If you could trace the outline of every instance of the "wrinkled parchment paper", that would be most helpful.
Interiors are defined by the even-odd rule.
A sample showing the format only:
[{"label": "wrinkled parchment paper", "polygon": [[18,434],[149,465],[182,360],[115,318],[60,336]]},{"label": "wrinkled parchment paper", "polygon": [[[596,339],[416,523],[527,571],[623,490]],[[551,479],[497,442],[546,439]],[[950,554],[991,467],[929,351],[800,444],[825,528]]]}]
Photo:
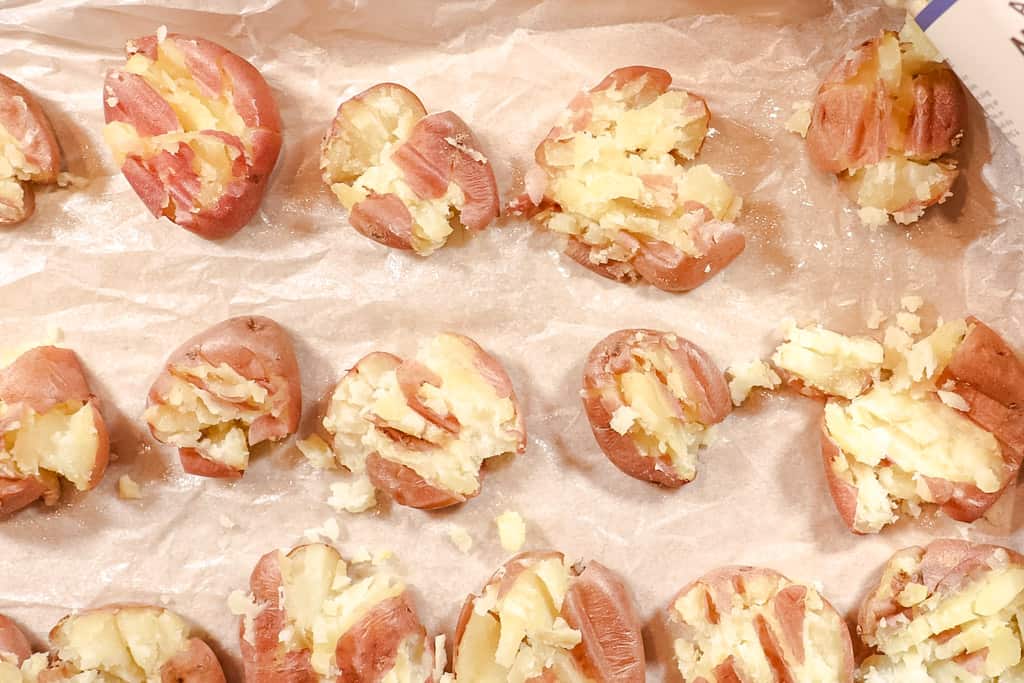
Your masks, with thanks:
[{"label": "wrinkled parchment paper", "polygon": [[[450,634],[461,603],[504,559],[492,518],[508,508],[527,519],[529,549],[557,547],[573,558],[597,558],[626,577],[645,621],[651,681],[660,681],[670,654],[655,621],[677,589],[716,566],[738,562],[770,566],[800,581],[821,581],[826,595],[848,615],[893,550],[944,535],[1023,546],[1022,513],[968,527],[943,519],[901,524],[876,537],[854,537],[842,524],[827,493],[817,443],[818,404],[790,395],[756,397],[721,425],[718,442],[705,452],[697,481],[668,492],[621,475],[596,448],[578,398],[583,358],[597,341],[618,328],[640,326],[676,331],[707,349],[721,365],[769,354],[782,319],[815,320],[858,334],[874,304],[893,313],[903,293],[922,294],[930,316],[958,317],[973,311],[1019,347],[1024,343],[1024,174],[1019,160],[974,104],[956,196],[910,229],[864,230],[833,180],[810,167],[802,139],[782,129],[794,100],[809,99],[834,59],[884,26],[900,26],[903,16],[870,0],[534,0],[431,2],[420,0],[168,0],[161,9],[121,0],[21,0],[0,8],[1,70],[36,93],[55,124],[72,173],[89,178],[87,187],[41,193],[33,220],[0,234],[0,346],[41,339],[55,326],[84,360],[111,426],[116,457],[98,490],[69,498],[54,510],[34,507],[0,524],[0,611],[14,617],[42,647],[49,627],[70,610],[122,600],[167,604],[208,634],[233,681],[241,680],[235,621],[224,603],[231,589],[244,587],[260,554],[303,541],[303,532],[335,516],[341,527],[340,549],[395,550],[429,630]],[[577,90],[630,63],[665,67],[682,86],[708,98],[716,131],[701,156],[742,192],[748,249],[728,270],[691,294],[675,295],[603,280],[561,256],[558,239],[515,220],[423,259],[386,249],[356,234],[317,176],[318,141],[340,101],[381,80],[411,86],[431,111],[452,109],[471,124],[495,167],[505,198],[519,190],[535,145]],[[332,475],[313,470],[289,444],[260,452],[242,481],[224,482],[183,475],[174,453],[154,443],[139,420],[147,389],[168,352],[191,334],[229,315],[268,314],[295,335],[308,407],[349,366],[372,348],[411,354],[419,337],[449,328],[471,335],[506,364],[523,404],[530,434],[527,454],[491,465],[480,497],[455,509],[430,514],[385,503],[377,514],[338,515],[325,504]],[[101,84],[104,70],[120,61],[123,42],[161,26],[219,41],[259,66],[278,96],[286,129],[283,153],[258,217],[241,234],[222,243],[209,243],[149,214],[114,167],[102,141]],[[118,500],[115,482],[127,473],[143,485],[142,501]],[[466,556],[445,535],[453,522],[467,528],[477,542]]]}]

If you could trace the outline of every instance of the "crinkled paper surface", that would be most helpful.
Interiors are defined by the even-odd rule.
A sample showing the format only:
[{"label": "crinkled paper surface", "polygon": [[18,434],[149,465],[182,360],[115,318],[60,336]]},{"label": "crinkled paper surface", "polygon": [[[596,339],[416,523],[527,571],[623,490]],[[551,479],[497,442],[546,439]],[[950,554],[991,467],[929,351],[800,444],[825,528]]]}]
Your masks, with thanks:
[{"label": "crinkled paper surface", "polygon": [[[722,425],[694,483],[672,492],[622,476],[598,451],[579,403],[582,361],[594,343],[618,328],[641,326],[675,331],[706,348],[721,366],[770,353],[782,319],[817,320],[857,334],[874,304],[891,312],[906,292],[924,296],[931,316],[979,315],[1020,348],[1024,340],[1024,184],[1020,160],[974,104],[955,197],[909,229],[864,230],[833,180],[811,168],[802,139],[782,129],[794,100],[808,100],[833,60],[883,27],[898,27],[903,17],[871,0],[386,1],[168,0],[159,8],[118,0],[15,0],[0,7],[2,70],[37,94],[55,124],[72,173],[89,178],[87,187],[40,193],[34,219],[0,234],[0,346],[41,339],[54,326],[81,356],[102,399],[117,456],[98,490],[69,498],[53,511],[34,507],[0,524],[0,609],[22,624],[40,647],[55,621],[70,610],[117,601],[165,602],[209,634],[233,681],[241,680],[235,620],[225,605],[229,591],[242,587],[261,553],[300,542],[304,531],[337,516],[343,551],[393,549],[429,630],[450,633],[461,603],[504,560],[492,519],[505,509],[519,510],[528,522],[528,548],[557,547],[573,558],[596,558],[627,578],[645,622],[652,681],[660,680],[670,653],[656,628],[658,614],[679,588],[719,564],[765,564],[799,580],[822,582],[826,596],[849,615],[893,550],[943,535],[1004,542],[1021,550],[1020,513],[970,527],[941,519],[899,525],[876,537],[854,537],[844,528],[828,496],[817,444],[818,403],[790,395],[756,397]],[[414,90],[432,111],[452,109],[470,123],[493,161],[505,199],[520,190],[533,148],[577,90],[630,63],[663,67],[711,104],[715,132],[701,158],[727,176],[747,201],[740,223],[748,236],[748,250],[725,272],[691,294],[677,295],[605,281],[561,256],[558,239],[514,219],[425,259],[386,249],[356,234],[318,176],[318,142],[340,101],[379,81],[399,81]],[[530,435],[527,454],[491,466],[481,496],[455,509],[430,514],[385,503],[378,513],[339,516],[325,504],[333,474],[315,471],[288,445],[260,452],[242,481],[224,482],[183,475],[174,453],[154,443],[139,420],[148,388],[167,353],[195,332],[232,314],[265,314],[284,324],[296,338],[308,407],[358,358],[374,348],[409,354],[418,338],[447,328],[469,334],[505,362],[526,411]],[[257,220],[233,239],[211,244],[149,214],[113,166],[101,139],[103,72],[120,61],[123,42],[161,26],[219,41],[259,67],[277,94],[286,127],[283,152]],[[115,482],[127,473],[143,485],[142,501],[118,500]],[[445,535],[453,522],[467,528],[477,542],[466,556]]]}]

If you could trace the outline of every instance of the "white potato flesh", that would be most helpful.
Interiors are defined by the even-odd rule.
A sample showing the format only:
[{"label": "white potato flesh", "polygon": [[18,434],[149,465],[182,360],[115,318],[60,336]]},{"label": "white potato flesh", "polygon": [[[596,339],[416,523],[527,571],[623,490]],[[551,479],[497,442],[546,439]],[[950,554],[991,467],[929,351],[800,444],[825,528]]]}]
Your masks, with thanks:
[{"label": "white potato flesh", "polygon": [[[50,473],[59,475],[70,481],[81,491],[89,488],[95,470],[100,437],[95,422],[94,406],[89,402],[71,401],[56,406],[46,413],[40,414],[26,408],[21,421],[9,427],[0,437],[0,475],[11,478],[40,477]],[[0,401],[0,416],[9,409]]]},{"label": "white potato flesh", "polygon": [[772,362],[778,367],[804,383],[807,387],[816,389],[825,394],[849,398],[857,396],[873,381],[879,377],[884,358],[883,346],[872,339],[848,337],[817,326],[803,327],[791,326],[787,331],[784,343],[779,346],[772,358]]}]

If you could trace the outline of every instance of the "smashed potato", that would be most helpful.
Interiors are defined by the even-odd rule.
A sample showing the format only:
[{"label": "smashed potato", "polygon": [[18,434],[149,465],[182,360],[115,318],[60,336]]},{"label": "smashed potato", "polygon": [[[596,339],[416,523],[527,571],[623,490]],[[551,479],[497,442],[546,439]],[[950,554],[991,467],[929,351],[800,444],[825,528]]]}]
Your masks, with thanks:
[{"label": "smashed potato", "polygon": [[52,184],[57,182],[61,161],[61,154],[54,131],[45,113],[30,93],[20,84],[0,74],[0,226],[19,223],[32,215],[35,205],[33,184]]},{"label": "smashed potato", "polygon": [[710,113],[703,98],[681,90],[670,90],[671,75],[660,69],[636,66],[615,70],[593,89],[577,95],[536,151],[535,158],[542,177],[527,177],[527,194],[512,203],[512,214],[532,215],[544,229],[569,236],[565,253],[578,263],[609,279],[626,282],[644,280],[663,290],[676,292],[694,289],[729,264],[745,247],[745,238],[733,224],[743,204],[721,176],[705,165],[684,165],[697,157],[708,131]]},{"label": "smashed potato", "polygon": [[861,207],[861,221],[869,225],[886,224],[891,217],[900,225],[916,222],[927,207],[947,200],[959,171],[951,154],[959,147],[965,133],[967,104],[965,93],[957,77],[911,19],[901,33],[887,31],[844,55],[825,79],[817,94],[806,139],[811,159],[821,170],[838,175]]},{"label": "smashed potato", "polygon": [[642,329],[627,329],[610,334],[591,351],[584,369],[583,403],[595,438],[605,455],[621,470],[632,477],[670,487],[678,487],[696,478],[697,452],[709,442],[711,427],[725,419],[732,410],[730,392],[723,374],[703,350],[674,334]]},{"label": "smashed potato", "polygon": [[568,564],[559,552],[531,552],[514,556],[492,577],[480,594],[469,596],[459,617],[455,638],[453,669],[457,681],[468,683],[503,683],[537,681],[556,683],[587,683],[591,681],[614,681],[618,683],[642,683],[645,679],[645,661],[640,621],[628,592],[618,577],[600,564],[592,561],[583,567]]},{"label": "smashed potato", "polygon": [[924,548],[914,547],[898,551],[884,567],[882,577],[861,606],[857,623],[863,640],[875,652],[861,664],[859,679],[865,683],[988,683],[1017,681],[1024,677],[1021,616],[1024,611],[1024,557],[1006,548],[957,540],[936,540]]},{"label": "smashed potato", "polygon": [[356,475],[368,476],[374,487],[403,505],[430,510],[457,504],[479,494],[481,467],[487,459],[507,453],[523,453],[526,441],[525,427],[511,381],[499,362],[468,337],[445,332],[421,344],[415,360],[405,360],[388,353],[374,352],[361,359],[336,385],[320,421],[320,433],[300,443],[300,450],[317,465],[338,464]]},{"label": "smashed potato", "polygon": [[[883,342],[847,337],[815,326],[791,331],[772,359],[791,383],[826,399],[822,429],[822,450],[830,492],[845,523],[855,533],[875,533],[905,515],[917,517],[925,505],[935,505],[952,518],[969,523],[979,519],[1015,479],[1024,456],[1024,366],[998,334],[973,317],[941,324],[930,334],[916,341],[905,329],[889,326]],[[919,330],[919,318],[912,327]]]},{"label": "smashed potato", "polygon": [[428,115],[422,103],[411,91],[395,83],[378,84],[341,104],[322,145],[320,165],[324,181],[350,214],[350,224],[361,234],[384,245],[427,255],[443,246],[459,224],[472,231],[483,231],[499,214],[499,197],[493,170],[467,125],[451,111]]},{"label": "smashed potato", "polygon": [[296,431],[301,413],[301,386],[298,365],[288,332],[271,319],[257,316],[242,316],[223,321],[188,340],[172,353],[149,392],[147,408],[143,416],[155,438],[162,443],[177,447],[184,471],[207,477],[240,478],[248,466],[252,447],[262,442],[281,440]]},{"label": "smashed potato", "polygon": [[230,237],[248,223],[258,210],[280,150],[282,124],[273,93],[257,69],[241,57],[210,41],[199,38],[160,32],[129,41],[126,46],[127,62],[123,68],[108,71],[103,90],[105,119],[104,138],[126,179],[155,218],[162,216],[208,240]]},{"label": "smashed potato", "polygon": [[109,456],[109,441],[106,426],[99,409],[99,401],[92,393],[77,355],[71,350],[43,345],[23,353],[9,365],[0,369],[0,517],[6,516],[40,499],[47,505],[54,505],[60,499],[62,478],[81,491],[90,490],[99,483],[107,467]]},{"label": "smashed potato", "polygon": [[191,635],[191,630],[181,617],[166,609],[142,605],[112,605],[65,616],[50,633],[51,654],[30,654],[26,648],[5,658],[2,630],[13,626],[0,616],[0,680],[4,683],[85,683],[105,681],[124,683],[226,683],[224,673],[214,653],[204,641]]},{"label": "smashed potato", "polygon": [[676,663],[685,683],[773,683],[784,681],[795,683],[852,683],[854,662],[850,634],[844,621],[830,604],[812,587],[792,582],[773,570],[750,567],[726,567],[711,572],[683,589],[670,605],[668,623],[675,637],[674,646]]},{"label": "smashed potato", "polygon": [[301,545],[287,553],[276,550],[263,556],[251,575],[248,605],[241,605],[240,639],[246,683],[279,683],[283,681],[330,681],[336,683],[434,683],[434,643],[421,624],[402,580],[370,562],[347,563],[332,547],[321,544]]}]

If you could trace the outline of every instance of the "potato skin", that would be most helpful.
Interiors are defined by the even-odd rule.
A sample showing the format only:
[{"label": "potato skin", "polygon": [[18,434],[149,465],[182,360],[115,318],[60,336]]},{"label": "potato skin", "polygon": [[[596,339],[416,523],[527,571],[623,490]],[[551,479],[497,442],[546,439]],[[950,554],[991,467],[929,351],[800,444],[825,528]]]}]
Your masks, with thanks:
[{"label": "potato skin", "polygon": [[[286,623],[284,609],[280,602],[279,588],[282,582],[277,550],[265,554],[259,561],[250,576],[250,588],[257,603],[265,606],[254,620],[255,644],[246,640],[244,622],[238,627],[246,683],[319,683],[320,678],[310,665],[310,651],[283,652],[279,646],[279,633]],[[336,649],[336,658],[341,672],[334,683],[378,683],[393,666],[400,644],[409,637],[423,638],[425,649],[433,656],[433,646],[412,605],[407,592],[403,592],[400,596],[378,603],[339,639]],[[298,546],[289,552],[290,556],[305,546]],[[424,683],[432,683],[431,675]]]},{"label": "potato skin", "polygon": [[[905,608],[897,602],[896,598],[911,581],[924,585],[930,594],[953,595],[979,574],[990,569],[988,562],[996,553],[1004,552],[1010,565],[1019,567],[1024,566],[1024,556],[1008,548],[993,545],[979,544],[957,539],[938,539],[923,548],[916,546],[903,549],[894,554],[887,564],[878,580],[867,594],[860,606],[857,616],[858,631],[866,643],[873,646],[877,643],[876,635],[881,619],[914,612],[914,608]],[[916,567],[914,573],[908,575],[895,571],[896,562],[910,558]]]},{"label": "potato skin", "polygon": [[[0,74],[0,124],[11,136],[20,141],[28,141],[27,145],[21,148],[28,162],[38,166],[40,170],[32,176],[31,182],[44,183],[55,183],[61,166],[61,152],[52,126],[44,111],[28,90],[16,81]],[[21,207],[0,202],[0,226],[17,224],[29,218],[34,210],[34,193],[31,183],[24,181],[21,185],[24,194]]]},{"label": "potato skin", "polygon": [[[148,394],[148,405],[163,404],[173,382],[172,367],[190,367],[206,363],[215,366],[225,363],[242,376],[268,386],[272,393],[279,392],[281,404],[278,417],[268,414],[254,421],[249,429],[249,445],[279,440],[296,432],[300,420],[302,401],[300,372],[291,339],[287,331],[273,320],[260,316],[239,316],[219,323],[187,340],[169,356],[161,373],[154,382]],[[234,478],[242,475],[238,471],[202,457],[193,448],[179,449],[179,456],[186,471],[201,476]],[[160,438],[151,427],[154,438]]]},{"label": "potato skin", "polygon": [[[188,189],[163,179],[186,173],[192,168],[186,159],[170,154],[150,160],[133,156],[126,159],[121,171],[154,217],[165,216],[182,227],[206,239],[217,240],[232,236],[249,222],[258,209],[279,154],[282,140],[282,122],[273,92],[257,69],[238,55],[215,43],[201,38],[171,33],[164,38],[182,51],[189,69],[203,95],[211,98],[230,90],[233,105],[250,132],[251,150],[237,161],[230,181],[221,196],[212,205],[202,206]],[[183,130],[182,126],[166,101],[138,75],[115,69],[108,72],[104,87],[104,110],[106,123],[123,122],[133,125],[143,137]],[[154,34],[127,42],[126,56],[140,53],[156,61],[158,40]],[[233,135],[214,131],[211,135],[244,152],[241,141]],[[169,214],[165,209],[172,198],[183,205]]]},{"label": "potato skin", "polygon": [[[744,591],[747,582],[761,578],[786,581],[788,585],[776,593],[773,599],[775,613],[782,629],[782,633],[773,633],[762,617],[757,625],[759,641],[778,681],[797,681],[784,656],[779,640],[780,636],[800,658],[804,652],[802,627],[803,619],[803,597],[806,593],[806,587],[791,582],[776,571],[767,568],[744,566],[728,566],[719,568],[688,584],[673,597],[668,606],[669,622],[673,620],[674,606],[678,600],[691,591],[701,586],[707,587],[709,593],[710,609],[717,613],[721,611],[719,606],[731,606],[734,595]],[[842,664],[835,680],[844,683],[854,683],[854,661],[852,640],[845,623],[831,604],[821,595],[825,610],[835,613],[841,625]],[[742,681],[735,668],[734,658],[730,656],[715,669],[715,678],[711,682],[701,678],[684,683],[732,683]]]},{"label": "potato skin", "polygon": [[[731,413],[732,405],[727,383],[723,374],[708,355],[697,346],[677,335],[650,329],[624,329],[613,333],[597,344],[590,353],[584,366],[583,381],[583,403],[594,437],[602,451],[614,465],[629,476],[671,488],[679,487],[688,482],[658,458],[645,455],[629,435],[620,434],[610,427],[615,410],[626,405],[618,391],[615,376],[628,370],[632,365],[631,354],[633,348],[646,345],[660,347],[669,352],[689,378],[691,386],[704,394],[698,402],[700,417],[709,425],[720,422]],[[640,343],[636,339],[638,335],[644,337]],[[674,335],[675,343],[667,340]]]},{"label": "potato skin", "polygon": [[4,654],[13,655],[17,664],[19,664],[32,655],[31,647],[26,637],[19,627],[10,619],[0,613],[0,654]]},{"label": "potato skin", "polygon": [[[639,617],[628,590],[617,575],[599,563],[591,562],[582,568],[573,567],[560,616],[573,628],[579,630],[583,639],[572,652],[572,657],[583,673],[594,680],[620,683],[642,683],[645,679],[646,662]],[[476,600],[488,586],[498,586],[498,596],[503,598],[520,574],[544,559],[564,560],[564,554],[552,550],[523,552],[512,557],[494,573],[479,593],[468,596],[459,615],[455,632],[454,659],[458,659],[458,651]],[[537,681],[557,681],[550,670],[545,670]]]},{"label": "potato skin", "polygon": [[[109,435],[99,407],[99,399],[91,393],[84,370],[77,355],[73,350],[51,346],[41,346],[26,351],[7,367],[0,369],[0,400],[17,416],[22,406],[38,414],[43,414],[68,401],[79,401],[90,407],[97,436],[97,446],[95,460],[86,490],[94,488],[103,478],[109,459]],[[34,476],[19,480],[0,478],[0,518],[13,513],[42,498],[47,505],[55,504],[60,494],[58,478],[48,482]]]}]

